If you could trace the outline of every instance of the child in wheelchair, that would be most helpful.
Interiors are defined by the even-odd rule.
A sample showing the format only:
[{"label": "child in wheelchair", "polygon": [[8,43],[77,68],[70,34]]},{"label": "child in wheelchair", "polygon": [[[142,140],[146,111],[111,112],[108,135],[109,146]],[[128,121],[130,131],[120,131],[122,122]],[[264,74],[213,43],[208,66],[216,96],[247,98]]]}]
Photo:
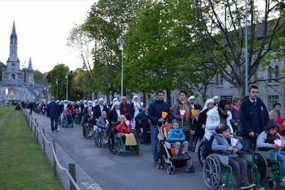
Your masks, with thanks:
[{"label": "child in wheelchair", "polygon": [[232,167],[234,176],[235,176],[237,184],[238,184],[241,189],[249,189],[253,188],[256,184],[250,184],[248,178],[247,167],[247,163],[245,160],[238,157],[237,152],[242,149],[242,145],[237,139],[233,138],[230,134],[230,130],[229,126],[225,125],[223,125],[223,126],[216,129],[217,136],[216,134],[212,144],[212,150],[215,152],[219,151],[225,154],[229,155],[229,165]]},{"label": "child in wheelchair", "polygon": [[178,155],[181,144],[183,148],[182,155],[184,158],[189,158],[188,152],[188,143],[185,139],[185,135],[183,131],[180,127],[178,122],[176,121],[175,120],[172,124],[172,128],[168,131],[167,136],[167,141],[172,145],[170,146],[175,147],[175,153],[173,157],[174,159],[178,159]]},{"label": "child in wheelchair", "polygon": [[269,121],[266,126],[265,131],[264,131],[258,136],[257,143],[257,149],[261,151],[276,151],[277,156],[277,160],[281,163],[282,171],[282,183],[285,184],[285,151],[282,151],[285,146],[285,141],[278,132],[279,128],[278,124],[273,120],[269,120]]}]

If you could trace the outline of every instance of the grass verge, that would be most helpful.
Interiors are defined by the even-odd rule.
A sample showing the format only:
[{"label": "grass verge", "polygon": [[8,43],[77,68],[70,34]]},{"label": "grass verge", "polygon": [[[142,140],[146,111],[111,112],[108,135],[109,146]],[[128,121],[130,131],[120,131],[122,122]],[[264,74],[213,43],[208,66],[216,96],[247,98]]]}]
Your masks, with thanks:
[{"label": "grass verge", "polygon": [[46,190],[59,190],[64,189],[62,184],[59,178],[54,176],[52,166],[50,162],[46,156],[44,156],[40,144],[37,144],[32,132],[31,132],[21,110],[17,112],[14,107],[0,107],[0,177],[0,189],[11,190],[39,190],[37,189]]}]

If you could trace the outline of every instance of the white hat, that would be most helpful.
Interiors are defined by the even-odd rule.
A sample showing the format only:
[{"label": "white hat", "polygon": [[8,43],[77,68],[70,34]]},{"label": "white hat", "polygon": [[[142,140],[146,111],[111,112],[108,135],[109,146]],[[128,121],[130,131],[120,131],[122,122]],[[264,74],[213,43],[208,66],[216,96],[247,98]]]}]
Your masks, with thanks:
[{"label": "white hat", "polygon": [[188,100],[196,99],[195,98],[195,96],[190,96]]},{"label": "white hat", "polygon": [[88,103],[92,103],[91,99],[90,101],[89,99]]},{"label": "white hat", "polygon": [[118,101],[118,99],[116,98],[114,98],[113,101],[114,102]]},{"label": "white hat", "polygon": [[216,100],[214,99],[219,99],[219,97],[217,96],[215,96],[211,99]]},{"label": "white hat", "polygon": [[104,99],[102,98],[100,98],[99,101],[104,101]]}]

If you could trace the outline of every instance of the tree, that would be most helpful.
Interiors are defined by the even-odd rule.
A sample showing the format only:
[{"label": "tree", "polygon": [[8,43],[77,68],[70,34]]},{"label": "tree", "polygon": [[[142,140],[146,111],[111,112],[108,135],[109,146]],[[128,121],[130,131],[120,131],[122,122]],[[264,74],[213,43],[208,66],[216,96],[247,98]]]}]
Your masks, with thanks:
[{"label": "tree", "polygon": [[95,41],[95,44],[92,52],[93,58],[93,68],[92,78],[89,80],[92,81],[92,88],[97,90],[98,88],[102,92],[113,95],[116,93],[119,94],[120,92],[120,77],[121,65],[119,60],[121,53],[118,47],[118,42],[120,38],[124,36],[129,27],[129,23],[136,18],[137,13],[144,5],[147,0],[126,0],[122,1],[104,0],[100,0],[92,6],[88,16],[81,28],[87,35]]},{"label": "tree", "polygon": [[[246,61],[245,56],[245,22],[246,12],[244,2],[244,0],[227,0],[223,1],[207,0],[195,0],[197,18],[196,31],[200,35],[211,64],[215,66],[224,79],[237,88],[240,92],[241,97],[245,95],[244,87],[245,85],[245,65]],[[260,66],[266,66],[273,57],[277,59],[280,54],[284,54],[284,42],[284,38],[280,38],[284,29],[284,10],[285,6],[283,0],[265,0],[263,7],[255,5],[255,1],[249,0],[247,21],[248,25],[248,77],[250,80]]]},{"label": "tree", "polygon": [[3,69],[4,71],[7,67],[4,63],[0,62],[0,82],[2,79],[2,75]]},{"label": "tree", "polygon": [[48,82],[46,78],[46,74],[41,73],[39,70],[35,70],[34,75],[34,80],[36,84],[43,84],[41,85],[47,86],[48,84]]},{"label": "tree", "polygon": [[[69,67],[63,64],[57,64],[52,70],[48,72],[47,77],[48,82],[51,86],[50,92],[51,90],[51,95],[55,97],[59,100],[60,100],[66,99],[66,95],[67,83],[68,85],[68,90],[69,100],[78,100],[77,98],[77,94],[73,92],[75,91],[72,85],[73,84],[73,80],[75,76],[75,73],[69,69]],[[67,78],[68,76],[68,80]]]},{"label": "tree", "polygon": [[[167,0],[149,4],[148,7],[141,11],[137,20],[131,25],[126,37],[126,67],[128,87],[134,90],[144,92],[152,92],[156,90],[162,89],[167,91],[167,101],[170,102],[170,91],[176,89],[186,89],[189,91],[203,89],[204,95],[207,88],[207,79],[211,79],[213,72],[208,72],[207,78],[201,78],[206,75],[200,75],[205,71],[205,67],[200,63],[207,63],[208,60],[202,57],[203,47],[199,42],[201,41],[192,26],[196,23],[195,14],[192,0],[183,0],[179,1],[171,0]],[[204,85],[198,85],[205,80]]]}]

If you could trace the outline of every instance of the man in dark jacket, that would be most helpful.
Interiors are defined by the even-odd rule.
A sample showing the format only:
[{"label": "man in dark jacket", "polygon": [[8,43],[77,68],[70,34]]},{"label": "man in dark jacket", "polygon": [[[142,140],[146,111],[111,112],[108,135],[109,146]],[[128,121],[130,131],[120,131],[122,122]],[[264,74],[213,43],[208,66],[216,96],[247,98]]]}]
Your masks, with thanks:
[{"label": "man in dark jacket", "polygon": [[58,132],[57,125],[58,127],[58,118],[60,115],[60,111],[59,106],[54,100],[54,96],[53,98],[52,96],[51,101],[47,106],[47,114],[50,118],[51,126],[51,131],[53,132],[55,132],[53,131]]},{"label": "man in dark jacket", "polygon": [[[156,94],[156,99],[150,104],[148,112],[148,117],[150,120],[151,124],[150,128],[151,138],[151,147],[153,155],[155,162],[157,162],[159,158],[157,150],[157,137],[159,130],[158,132],[158,127],[161,127],[163,123],[167,120],[170,122],[172,122],[173,118],[168,104],[165,102],[164,101],[164,92],[162,91],[158,91]],[[167,113],[167,117],[163,119],[162,112],[166,112]]]},{"label": "man in dark jacket", "polygon": [[240,113],[239,117],[242,130],[243,144],[243,148],[249,150],[255,150],[256,145],[256,141],[257,135],[264,131],[266,125],[269,120],[269,117],[268,112],[265,105],[261,99],[257,97],[258,93],[258,86],[254,85],[250,85],[249,88],[249,96],[246,96],[240,106]]},{"label": "man in dark jacket", "polygon": [[100,98],[98,102],[98,103],[99,104],[94,107],[93,118],[96,120],[100,117],[102,112],[105,111],[108,115],[108,110],[107,106],[104,105],[103,102],[104,104],[104,99],[102,98]]}]

